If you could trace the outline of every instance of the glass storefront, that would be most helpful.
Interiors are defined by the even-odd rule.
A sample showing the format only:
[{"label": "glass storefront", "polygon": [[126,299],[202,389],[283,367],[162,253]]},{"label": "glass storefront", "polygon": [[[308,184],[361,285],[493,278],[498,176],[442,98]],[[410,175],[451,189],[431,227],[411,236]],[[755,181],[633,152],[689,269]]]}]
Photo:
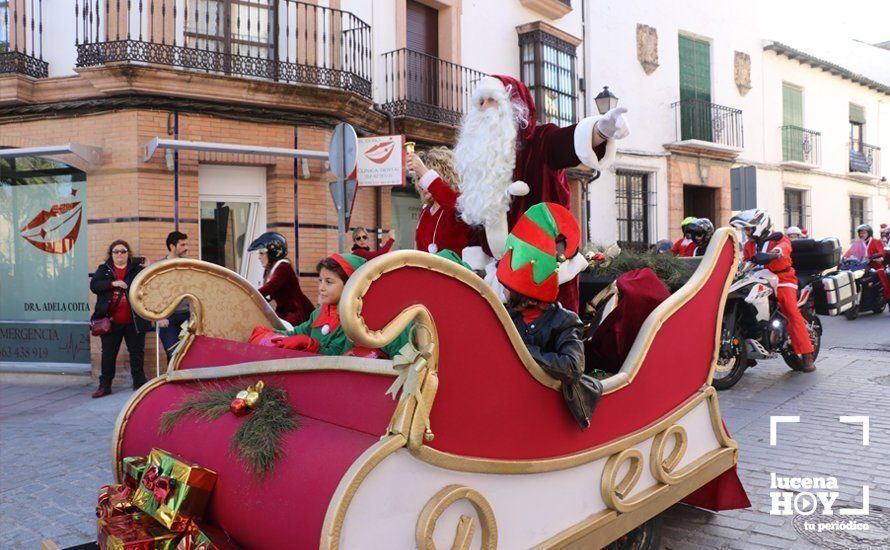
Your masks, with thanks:
[{"label": "glass storefront", "polygon": [[61,162],[37,157],[0,158],[0,363],[10,366],[32,363],[51,363],[89,367],[90,358],[89,337],[87,206],[86,174]]}]

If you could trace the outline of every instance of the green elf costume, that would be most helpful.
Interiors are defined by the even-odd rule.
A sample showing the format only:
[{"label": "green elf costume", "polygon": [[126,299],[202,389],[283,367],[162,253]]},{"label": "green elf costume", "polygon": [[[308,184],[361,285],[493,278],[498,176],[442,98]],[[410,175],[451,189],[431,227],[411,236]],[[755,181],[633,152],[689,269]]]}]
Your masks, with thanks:
[{"label": "green elf costume", "polygon": [[[286,336],[305,336],[301,339],[289,339],[288,348],[326,355],[349,355],[376,358],[392,358],[408,342],[410,327],[392,342],[377,350],[357,347],[347,338],[340,324],[337,304],[325,304],[317,307],[312,311],[307,321],[288,331],[275,331]],[[348,278],[367,261],[354,254],[340,254],[336,253],[330,256],[342,269]]]},{"label": "green elf costume", "polygon": [[[602,386],[599,381],[585,374],[585,352],[582,340],[583,324],[576,313],[562,307],[558,301],[560,267],[579,254],[580,230],[578,223],[568,210],[556,203],[539,203],[529,208],[517,222],[506,241],[506,253],[497,266],[497,280],[512,293],[508,303],[508,313],[533,359],[552,377],[560,381],[562,394],[569,410],[582,431],[590,425],[590,418],[602,392]],[[558,243],[565,244],[561,253]]]}]

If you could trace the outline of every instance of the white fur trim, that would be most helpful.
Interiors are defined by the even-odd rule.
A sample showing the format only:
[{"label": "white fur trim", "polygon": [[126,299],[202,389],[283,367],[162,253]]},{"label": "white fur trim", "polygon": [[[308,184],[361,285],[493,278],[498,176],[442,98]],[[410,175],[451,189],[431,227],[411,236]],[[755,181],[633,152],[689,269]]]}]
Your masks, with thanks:
[{"label": "white fur trim", "polygon": [[285,263],[290,263],[287,258],[284,258],[279,260],[275,263],[270,271],[270,274],[274,272],[280,264]]},{"label": "white fur trim", "polygon": [[418,183],[422,189],[426,191],[434,180],[440,177],[436,171],[431,169],[426,172],[420,179]]},{"label": "white fur trim", "polygon": [[503,257],[506,251],[506,241],[509,233],[507,217],[507,213],[503,213],[498,220],[498,223],[494,225],[488,225],[485,227],[486,231],[486,239],[490,250],[495,258],[499,260]]},{"label": "white fur trim", "polygon": [[577,252],[577,254],[559,265],[558,278],[559,285],[572,280],[576,276],[587,268],[589,264],[583,254]]},{"label": "white fur trim", "polygon": [[471,247],[465,247],[462,251],[462,260],[468,264],[474,270],[483,270],[487,264],[493,259],[486,254],[481,246],[473,246]]},{"label": "white fur trim", "polygon": [[486,266],[486,273],[484,280],[495,292],[502,304],[507,302],[506,293],[506,288],[502,285],[497,277],[497,268],[496,263],[493,261]]},{"label": "white fur trim", "polygon": [[583,164],[591,168],[601,171],[607,168],[611,165],[615,158],[617,145],[617,140],[612,139],[605,142],[605,153],[602,159],[599,159],[593,149],[593,135],[595,131],[595,125],[602,116],[594,116],[582,119],[577,125],[574,132],[574,148],[576,154]]},{"label": "white fur trim", "polygon": [[528,194],[530,190],[529,186],[525,182],[517,180],[512,183],[508,186],[508,192],[513,196],[524,196]]}]

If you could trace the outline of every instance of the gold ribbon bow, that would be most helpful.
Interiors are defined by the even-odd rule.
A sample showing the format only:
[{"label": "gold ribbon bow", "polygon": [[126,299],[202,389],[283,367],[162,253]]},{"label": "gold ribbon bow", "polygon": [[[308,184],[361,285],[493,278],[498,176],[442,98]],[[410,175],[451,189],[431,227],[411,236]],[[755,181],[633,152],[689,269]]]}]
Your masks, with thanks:
[{"label": "gold ribbon bow", "polygon": [[401,389],[403,396],[413,396],[418,404],[418,411],[424,423],[425,429],[429,433],[430,427],[429,410],[422,396],[421,385],[428,361],[432,355],[433,344],[429,343],[418,349],[409,341],[399,351],[393,359],[393,367],[399,375],[387,391],[385,395],[391,395],[394,401]]},{"label": "gold ribbon bow", "polygon": [[195,326],[195,321],[194,317],[190,317],[189,320],[182,325],[177,344],[174,347],[171,353],[171,363],[183,346],[190,332],[194,332]]}]

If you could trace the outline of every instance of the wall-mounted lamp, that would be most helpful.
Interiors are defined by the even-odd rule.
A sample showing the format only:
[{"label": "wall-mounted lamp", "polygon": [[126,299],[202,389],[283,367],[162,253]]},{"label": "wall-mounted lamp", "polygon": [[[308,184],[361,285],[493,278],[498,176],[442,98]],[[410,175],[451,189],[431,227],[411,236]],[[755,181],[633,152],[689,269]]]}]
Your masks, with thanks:
[{"label": "wall-mounted lamp", "polygon": [[609,90],[608,86],[604,86],[603,90],[595,97],[595,103],[600,114],[604,114],[617,106],[619,98],[612,94]]}]

